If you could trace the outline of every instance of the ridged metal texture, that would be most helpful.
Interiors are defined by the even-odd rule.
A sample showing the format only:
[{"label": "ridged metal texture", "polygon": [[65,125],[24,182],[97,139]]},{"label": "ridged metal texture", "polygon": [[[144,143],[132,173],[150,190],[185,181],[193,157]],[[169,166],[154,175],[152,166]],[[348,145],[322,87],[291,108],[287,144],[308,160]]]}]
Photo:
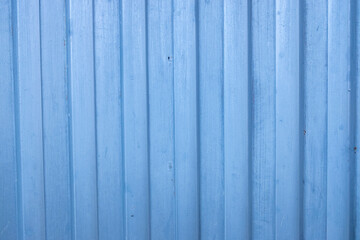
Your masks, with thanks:
[{"label": "ridged metal texture", "polygon": [[360,4],[355,0],[158,0],[0,0],[0,240],[74,239],[78,240],[139,239],[169,240],[174,239],[282,239],[286,240],[307,239],[360,239],[360,165],[357,150],[360,146],[360,103],[359,64]]}]

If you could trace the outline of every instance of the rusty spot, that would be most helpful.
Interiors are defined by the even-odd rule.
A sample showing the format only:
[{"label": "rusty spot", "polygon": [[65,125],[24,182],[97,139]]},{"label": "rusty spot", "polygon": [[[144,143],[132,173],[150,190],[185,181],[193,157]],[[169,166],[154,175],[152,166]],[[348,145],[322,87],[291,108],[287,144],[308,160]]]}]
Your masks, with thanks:
[{"label": "rusty spot", "polygon": [[306,130],[303,131],[304,135],[306,135]]},{"label": "rusty spot", "polygon": [[356,145],[354,148],[354,152],[356,153],[357,149]]}]

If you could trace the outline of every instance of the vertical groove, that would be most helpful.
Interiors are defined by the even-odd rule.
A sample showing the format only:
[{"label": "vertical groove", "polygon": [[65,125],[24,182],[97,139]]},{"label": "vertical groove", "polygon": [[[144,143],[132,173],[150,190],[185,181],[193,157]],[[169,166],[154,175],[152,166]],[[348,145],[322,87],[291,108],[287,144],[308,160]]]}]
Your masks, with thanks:
[{"label": "vertical groove", "polygon": [[305,95],[304,64],[304,51],[305,33],[305,3],[301,0],[299,0],[299,61],[299,106],[299,139],[299,172],[300,170],[299,179],[299,230],[300,234],[299,238],[300,240],[304,238],[303,229],[304,231],[304,169],[305,155],[304,157],[305,145],[305,129],[305,100],[304,93]]},{"label": "vertical groove", "polygon": [[41,16],[41,0],[38,0],[39,12],[39,30],[40,60],[40,81],[41,87],[40,85],[41,97],[41,119],[42,139],[42,145],[43,175],[43,188],[44,194],[43,198],[44,202],[44,221],[45,219],[44,226],[45,237],[47,240],[47,213],[46,215],[47,210],[46,191],[46,177],[45,170],[46,172],[45,163],[45,159],[44,138],[44,106],[43,101],[44,103],[43,92],[43,81],[42,52],[42,32],[41,21],[42,23]]},{"label": "vertical groove", "polygon": [[356,134],[358,127],[356,123],[357,121],[356,111],[357,107],[357,90],[356,92],[357,86],[357,79],[358,71],[357,67],[358,63],[357,58],[358,52],[357,43],[358,39],[357,34],[358,34],[356,26],[357,21],[357,15],[356,11],[358,6],[358,1],[352,0],[350,8],[351,10],[351,21],[350,19],[352,36],[351,39],[351,45],[350,49],[351,51],[352,75],[351,79],[352,81],[351,90],[352,90],[351,94],[352,100],[351,98],[350,104],[352,104],[352,108],[351,110],[352,116],[351,133],[353,134],[352,139],[351,151],[353,154],[351,161],[353,164],[351,165],[352,169],[352,182],[351,182],[354,191],[349,191],[353,193],[352,198],[351,208],[349,208],[354,210],[351,211],[352,217],[352,223],[353,231],[351,237],[355,239],[356,213],[356,206],[355,208],[356,200],[356,177],[357,179],[356,172],[356,167],[357,163],[355,154]]},{"label": "vertical groove", "polygon": [[326,107],[327,105],[326,114],[326,151],[325,153],[326,157],[325,176],[325,181],[326,185],[325,189],[326,201],[326,211],[325,216],[326,222],[325,227],[325,235],[327,240],[328,236],[327,238],[328,218],[328,210],[327,212],[328,205],[327,201],[328,197],[327,193],[328,179],[328,160],[327,162],[328,156],[328,114],[329,110],[328,101],[328,74],[328,52],[329,48],[328,44],[329,34],[328,28],[329,30],[329,23],[328,19],[329,17],[328,0],[326,5],[327,9],[326,8],[327,15],[326,19],[327,25],[326,32],[327,32],[326,36],[327,36],[326,42],[327,41],[326,61],[327,73],[326,71],[327,77],[326,75],[327,80],[326,89]]},{"label": "vertical groove", "polygon": [[74,196],[75,189],[74,180],[73,157],[73,145],[72,122],[72,97],[71,90],[72,92],[71,83],[71,63],[70,30],[70,0],[66,0],[65,15],[66,27],[65,32],[66,30],[66,66],[67,88],[67,98],[68,124],[68,140],[69,162],[69,167],[70,175],[69,173],[70,187],[70,194],[71,216],[71,240],[75,240],[76,225],[75,222],[75,201]]},{"label": "vertical groove", "polygon": [[276,183],[278,171],[277,173],[277,163],[278,165],[277,156],[277,114],[277,99],[276,95],[277,85],[277,78],[278,76],[276,67],[277,65],[277,47],[276,49],[277,43],[277,20],[276,15],[277,7],[276,0],[273,0],[274,8],[275,13],[273,14],[274,30],[273,28],[274,34],[274,66],[275,68],[274,73],[275,77],[274,78],[274,107],[273,105],[274,111],[274,137],[274,156],[274,180],[273,178],[274,184],[273,188],[274,196],[274,201],[273,199],[274,205],[272,210],[273,214],[273,217],[274,221],[272,225],[273,227],[274,238],[278,240],[277,233],[277,210],[276,212],[277,204],[277,183]]},{"label": "vertical groove", "polygon": [[126,170],[125,157],[125,153],[124,140],[125,142],[124,133],[125,126],[124,117],[124,82],[123,59],[123,0],[120,0],[119,5],[119,23],[120,47],[119,45],[120,53],[120,83],[121,93],[120,97],[121,105],[121,152],[122,170],[121,174],[122,186],[122,214],[123,214],[122,219],[123,227],[122,225],[123,231],[123,238],[127,240],[127,200],[126,195],[127,197],[126,188]]},{"label": "vertical groove", "polygon": [[95,54],[96,54],[95,47],[95,7],[94,0],[92,0],[92,42],[92,47],[93,57],[92,61],[93,65],[93,74],[94,100],[93,98],[94,104],[94,123],[95,137],[94,135],[95,141],[95,164],[96,172],[95,170],[96,186],[96,209],[97,231],[97,239],[99,239],[99,193],[98,172],[98,150],[97,131],[98,133],[97,126],[97,101],[96,80],[96,62],[95,64],[96,59]]},{"label": "vertical groove", "polygon": [[253,167],[252,162],[252,156],[253,134],[253,127],[254,129],[253,120],[253,108],[252,110],[253,102],[253,83],[252,60],[252,4],[252,0],[247,0],[247,4],[248,8],[247,10],[248,14],[247,21],[247,25],[248,43],[247,41],[248,49],[248,80],[248,191],[249,213],[249,230],[248,228],[249,234],[248,233],[249,239],[252,239],[253,217],[253,186],[252,182],[253,176],[252,171]]},{"label": "vertical groove", "polygon": [[175,88],[174,67],[174,63],[176,60],[174,54],[174,0],[171,0],[171,28],[172,26],[171,35],[171,47],[172,51],[171,56],[173,60],[172,62],[171,60],[172,70],[172,104],[172,111],[173,127],[172,131],[173,139],[173,165],[174,165],[173,169],[174,183],[173,181],[174,187],[174,209],[175,213],[174,228],[175,230],[174,235],[174,239],[178,240],[178,204],[177,183],[177,179],[176,168],[177,170],[176,161],[176,146],[175,127],[175,123],[176,125],[175,118]]},{"label": "vertical groove", "polygon": [[146,56],[146,100],[147,104],[146,108],[147,112],[146,117],[147,115],[147,147],[148,169],[148,187],[149,201],[148,205],[149,217],[148,221],[149,231],[149,239],[151,239],[151,171],[150,167],[151,162],[150,155],[150,117],[149,86],[149,49],[148,51],[149,46],[148,41],[149,41],[148,20],[148,0],[145,0],[145,32]]},{"label": "vertical groove", "polygon": [[12,89],[14,93],[13,96],[14,106],[13,104],[14,112],[13,110],[14,128],[14,144],[15,148],[14,155],[16,172],[15,173],[15,183],[16,199],[15,197],[16,203],[16,227],[17,232],[16,236],[21,240],[22,238],[21,232],[22,220],[22,216],[21,193],[21,174],[20,170],[21,170],[18,157],[20,156],[19,146],[20,146],[18,142],[19,138],[18,134],[19,130],[19,126],[18,119],[19,116],[18,111],[18,104],[17,100],[18,98],[17,94],[18,90],[17,81],[18,83],[17,72],[17,30],[16,11],[13,9],[16,8],[16,3],[14,1],[10,1],[10,5],[9,9],[10,15],[10,27],[11,33],[10,38],[10,42],[11,50],[10,48],[11,58],[11,77],[13,81]]},{"label": "vertical groove", "polygon": [[357,39],[356,18],[357,0],[351,0],[350,3],[350,61],[351,66],[350,67],[350,118],[350,157],[350,227],[350,239],[355,239],[356,235],[356,196],[356,182],[357,178],[356,173],[356,168],[357,164],[356,159],[356,133],[357,129],[356,122],[356,113],[357,105],[356,101],[357,97],[357,82],[356,80],[358,71],[357,68],[357,56],[358,52],[357,45]]},{"label": "vertical groove", "polygon": [[200,46],[199,37],[200,33],[199,28],[199,12],[200,10],[199,1],[195,1],[195,35],[196,45],[195,43],[196,49],[196,113],[197,111],[196,120],[196,134],[197,140],[196,138],[197,144],[197,178],[198,210],[198,239],[201,240],[201,225],[202,221],[201,214],[201,150],[201,142],[200,119],[200,65],[200,52],[199,48]]},{"label": "vertical groove", "polygon": [[224,53],[225,45],[224,38],[225,30],[224,32],[225,22],[225,4],[223,0],[222,2],[222,29],[221,33],[222,43],[221,53],[222,57],[221,64],[222,62],[221,73],[221,114],[222,112],[221,121],[221,149],[222,153],[223,169],[222,168],[223,174],[223,187],[222,185],[223,191],[223,207],[224,211],[223,216],[224,217],[223,222],[224,240],[226,240],[226,186],[226,171],[225,150],[224,146],[225,142],[225,118],[224,120],[225,110],[224,100],[225,96],[224,87],[225,76],[224,71],[225,71],[224,64]]},{"label": "vertical groove", "polygon": [[222,14],[223,14],[222,21],[222,72],[222,97],[221,95],[222,104],[221,102],[222,108],[222,147],[223,169],[223,177],[224,181],[223,188],[223,192],[224,198],[223,196],[224,202],[223,206],[224,212],[223,216],[224,218],[224,222],[223,226],[224,230],[224,240],[228,239],[227,238],[227,227],[226,229],[227,221],[227,203],[226,199],[227,193],[227,187],[226,189],[227,182],[226,173],[227,173],[226,169],[227,163],[225,159],[225,147],[224,149],[225,141],[225,99],[224,101],[225,95],[225,57],[224,59],[225,43],[224,41],[225,37],[225,0],[223,1],[223,5]]},{"label": "vertical groove", "polygon": [[19,89],[18,66],[18,33],[17,4],[17,0],[12,0],[11,10],[12,20],[12,34],[13,66],[14,93],[14,102],[15,112],[14,110],[15,118],[15,130],[16,152],[16,163],[17,185],[16,183],[17,189],[17,208],[18,214],[17,218],[18,228],[18,232],[19,240],[24,239],[23,224],[23,212],[22,189],[22,178],[21,155],[20,130],[20,125],[19,94]]},{"label": "vertical groove", "polygon": [[276,240],[277,238],[277,220],[276,222],[277,216],[276,208],[277,198],[277,190],[276,192],[277,185],[276,181],[277,177],[277,157],[276,159],[277,151],[276,153],[277,145],[277,139],[276,141],[277,135],[277,107],[276,109],[277,103],[276,93],[277,87],[277,73],[276,69],[277,61],[277,56],[276,58],[277,52],[276,46],[277,40],[277,26],[276,15],[277,7],[276,0],[273,0],[274,8],[273,19],[274,27],[273,31],[274,31],[274,54],[273,59],[274,57],[274,76],[275,74],[274,81],[273,97],[274,99],[274,110],[273,108],[274,114],[274,154],[273,158],[275,162],[274,165],[274,175],[273,173],[274,179],[273,178],[274,184],[273,189],[274,195],[274,199],[273,201],[275,205],[272,210],[273,212],[273,220],[274,218],[273,230],[275,237]]},{"label": "vertical groove", "polygon": [[174,181],[174,199],[175,219],[174,223],[175,225],[174,227],[175,231],[175,239],[177,240],[178,238],[178,203],[177,182],[178,184],[176,170],[177,169],[176,162],[177,164],[176,157],[176,143],[175,130],[176,126],[175,117],[175,79],[174,74],[175,68],[174,70],[175,63],[174,63],[176,60],[174,54],[175,50],[174,49],[174,10],[175,12],[174,4],[174,0],[172,0],[171,3],[171,18],[172,26],[171,24],[172,30],[172,44],[171,42],[172,50],[172,55],[173,61],[171,61],[172,67],[172,84],[173,82],[172,91],[172,95],[173,109],[172,107],[173,113],[172,112],[173,122],[173,127],[172,131],[173,137],[173,159],[174,165],[173,169]]}]

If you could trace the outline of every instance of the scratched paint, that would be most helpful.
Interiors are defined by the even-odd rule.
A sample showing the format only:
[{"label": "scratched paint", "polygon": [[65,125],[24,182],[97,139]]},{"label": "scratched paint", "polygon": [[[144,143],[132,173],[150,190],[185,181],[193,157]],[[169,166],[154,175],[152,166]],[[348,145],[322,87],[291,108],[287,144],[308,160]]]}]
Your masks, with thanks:
[{"label": "scratched paint", "polygon": [[185,239],[258,239],[360,239],[360,169],[358,149],[360,145],[360,105],[359,62],[360,4],[355,0],[105,0],[2,0],[0,6],[0,240],[79,239]]}]

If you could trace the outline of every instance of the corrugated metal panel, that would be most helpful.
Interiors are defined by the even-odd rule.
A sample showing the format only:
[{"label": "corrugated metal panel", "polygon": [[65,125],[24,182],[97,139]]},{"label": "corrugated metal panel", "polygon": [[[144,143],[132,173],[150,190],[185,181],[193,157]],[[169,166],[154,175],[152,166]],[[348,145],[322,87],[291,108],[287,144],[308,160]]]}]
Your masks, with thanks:
[{"label": "corrugated metal panel", "polygon": [[360,239],[360,208],[359,157],[356,153],[360,138],[359,124],[360,114],[359,56],[360,6],[356,0],[147,0],[51,0],[1,0],[0,6],[0,239],[8,240],[75,239],[307,239]]}]

